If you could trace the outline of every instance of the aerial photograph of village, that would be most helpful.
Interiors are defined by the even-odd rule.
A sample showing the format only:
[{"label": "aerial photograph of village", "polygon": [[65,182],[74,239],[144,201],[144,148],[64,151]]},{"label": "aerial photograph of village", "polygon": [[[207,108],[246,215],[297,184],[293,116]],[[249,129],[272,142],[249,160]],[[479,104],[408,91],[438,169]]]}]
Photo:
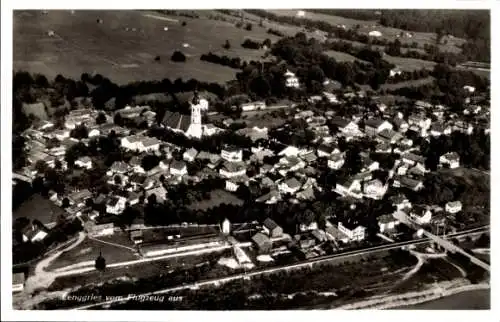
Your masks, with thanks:
[{"label": "aerial photograph of village", "polygon": [[18,310],[356,310],[361,309],[450,310],[490,310],[490,10],[406,9],[269,9],[141,10],[13,10],[12,134],[12,274],[12,308]]}]

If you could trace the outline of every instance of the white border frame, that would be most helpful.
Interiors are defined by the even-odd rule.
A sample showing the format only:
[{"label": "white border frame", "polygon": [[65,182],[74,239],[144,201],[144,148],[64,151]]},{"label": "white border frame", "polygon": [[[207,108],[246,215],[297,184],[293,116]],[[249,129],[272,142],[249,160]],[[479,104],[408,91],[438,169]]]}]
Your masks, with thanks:
[{"label": "white border frame", "polygon": [[[223,0],[205,2],[192,0],[171,3],[158,0],[143,0],[139,2],[105,2],[97,0],[89,0],[73,3],[54,0],[37,1],[31,0],[3,0],[1,4],[2,49],[1,62],[1,137],[2,141],[1,164],[1,234],[2,238],[1,275],[2,296],[1,307],[2,320],[35,321],[67,321],[71,320],[100,321],[107,320],[111,321],[140,320],[160,321],[167,320],[212,320],[226,318],[247,321],[257,321],[262,315],[271,320],[298,320],[328,319],[356,321],[366,319],[377,321],[397,320],[444,321],[498,321],[500,313],[494,303],[500,303],[498,292],[498,280],[496,275],[492,274],[491,279],[491,311],[378,311],[369,310],[359,311],[241,311],[228,312],[182,311],[81,311],[77,314],[69,311],[12,311],[11,277],[11,267],[12,262],[11,251],[11,208],[12,195],[11,176],[12,163],[11,148],[12,56],[12,9],[109,9],[170,8],[194,9],[225,8],[235,8],[234,2]],[[241,3],[239,7],[252,8],[299,8],[305,5],[309,8],[325,8],[329,7],[344,8],[408,8],[408,3],[404,1],[342,1],[338,3],[314,0],[305,2],[294,0],[269,2],[264,0],[255,0],[245,4]],[[500,20],[499,1],[463,0],[421,0],[410,3],[414,8],[429,9],[491,9],[491,32],[500,31]],[[492,233],[492,252],[491,261],[494,268],[499,267],[498,255],[499,236]],[[498,198],[493,198],[491,205],[491,227],[497,227]],[[496,168],[492,166],[491,179],[492,196],[495,196],[496,184],[500,174]],[[497,57],[499,42],[495,33],[492,37],[492,57]],[[492,148],[492,165],[499,164],[497,151]],[[492,128],[498,123],[497,112],[492,108]],[[500,76],[492,69],[492,83],[497,84]],[[500,99],[497,93],[492,91],[492,107]],[[491,135],[496,136],[497,131],[493,130]]]}]

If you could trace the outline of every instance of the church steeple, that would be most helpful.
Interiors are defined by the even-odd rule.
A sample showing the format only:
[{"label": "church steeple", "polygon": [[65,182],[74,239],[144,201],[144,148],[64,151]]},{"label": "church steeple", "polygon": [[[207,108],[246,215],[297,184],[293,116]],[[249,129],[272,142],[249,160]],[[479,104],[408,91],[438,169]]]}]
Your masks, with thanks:
[{"label": "church steeple", "polygon": [[194,105],[198,105],[200,102],[200,101],[197,89],[194,91],[194,95],[192,100],[192,104]]}]

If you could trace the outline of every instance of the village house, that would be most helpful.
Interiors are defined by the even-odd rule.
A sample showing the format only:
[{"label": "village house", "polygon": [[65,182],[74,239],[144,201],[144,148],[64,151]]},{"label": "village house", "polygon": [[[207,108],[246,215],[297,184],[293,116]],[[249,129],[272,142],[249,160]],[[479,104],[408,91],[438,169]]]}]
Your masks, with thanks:
[{"label": "village house", "polygon": [[393,125],[387,121],[378,118],[374,118],[365,121],[365,134],[369,136],[374,136],[384,130],[391,130],[393,129]]},{"label": "village house", "polygon": [[400,133],[395,131],[391,129],[385,129],[377,133],[377,137],[375,138],[379,141],[391,144],[395,144],[401,141],[404,137]]},{"label": "village house", "polygon": [[318,229],[318,226],[316,221],[312,221],[312,222],[308,224],[304,223],[301,223],[299,226],[299,228],[300,232],[304,232],[311,231]]},{"label": "village house", "polygon": [[392,148],[391,145],[385,142],[380,142],[382,143],[377,144],[375,152],[378,153],[390,153],[392,152]]},{"label": "village house", "polygon": [[243,112],[244,111],[250,111],[264,109],[266,108],[266,103],[262,101],[257,101],[255,102],[250,102],[241,104],[240,106]]},{"label": "village house", "polygon": [[113,222],[101,223],[95,223],[92,221],[86,221],[84,225],[85,230],[86,230],[91,237],[106,236],[113,235],[114,233],[114,224]]},{"label": "village house", "polygon": [[279,156],[284,156],[289,157],[294,156],[297,157],[300,151],[299,149],[293,146],[289,146],[287,147],[278,153]]},{"label": "village house", "polygon": [[289,179],[284,181],[278,184],[278,188],[281,193],[285,193],[294,194],[300,189],[302,185],[301,184],[296,178],[291,178]]},{"label": "village house", "polygon": [[131,187],[130,191],[137,191],[141,189],[141,188],[145,186],[146,176],[142,174],[138,173],[134,173],[129,177],[128,182],[129,183]]},{"label": "village house", "polygon": [[135,173],[140,174],[144,174],[145,172],[144,168],[142,166],[142,162],[139,156],[134,156],[128,161],[129,167]]},{"label": "village house", "polygon": [[157,138],[148,137],[140,135],[135,135],[131,136],[125,137],[121,139],[121,145],[122,147],[133,151],[144,152],[158,151],[161,142]]},{"label": "village house", "polygon": [[340,241],[344,243],[348,243],[350,239],[349,237],[335,226],[333,225],[329,225],[331,226],[326,227],[325,231],[328,239],[336,242]]},{"label": "village house", "polygon": [[419,100],[418,99],[415,103],[415,107],[419,109],[426,110],[426,109],[430,109],[434,106],[433,105],[427,102]]},{"label": "village house", "polygon": [[388,187],[381,182],[381,181],[377,179],[366,182],[367,183],[364,184],[363,191],[366,197],[374,199],[380,199],[384,196],[386,192]]},{"label": "village house", "polygon": [[24,289],[25,278],[25,274],[21,272],[19,273],[13,273],[12,278],[12,293],[22,292]]},{"label": "village house", "polygon": [[147,201],[151,195],[155,195],[157,203],[161,203],[167,200],[168,191],[161,185],[160,185],[156,187],[148,190],[147,189],[145,194],[146,198]]},{"label": "village house", "polygon": [[128,176],[123,174],[118,173],[111,176],[109,177],[107,181],[108,184],[120,187],[125,187],[128,183]]},{"label": "village house", "polygon": [[470,135],[473,133],[474,127],[473,125],[467,122],[465,122],[461,120],[457,120],[453,125],[452,129],[454,130],[452,131],[456,131]]},{"label": "village house", "polygon": [[135,230],[130,232],[130,238],[133,243],[137,245],[143,242],[143,234],[142,230]]},{"label": "village house", "polygon": [[36,242],[44,240],[48,234],[47,230],[43,227],[41,227],[38,225],[32,223],[32,224],[28,225],[22,230],[22,234],[23,242],[27,242],[29,241],[33,243]]},{"label": "village house", "polygon": [[402,74],[402,70],[398,67],[394,67],[396,68],[392,68],[389,73],[389,77],[395,77],[396,75],[400,75]]},{"label": "village house", "polygon": [[414,191],[419,191],[424,188],[422,180],[419,180],[411,178],[407,176],[395,176],[394,179],[393,186],[397,188],[404,187],[408,188]]},{"label": "village house", "polygon": [[338,117],[335,117],[330,120],[331,124],[337,127],[340,132],[347,134],[355,134],[359,133],[359,128],[357,124],[354,121]]},{"label": "village house", "polygon": [[404,196],[402,195],[397,195],[390,198],[390,199],[392,203],[392,206],[396,207],[397,211],[402,210],[409,208],[413,207],[412,206],[411,202]]},{"label": "village house", "polygon": [[328,157],[333,154],[337,154],[341,152],[340,151],[336,145],[328,144],[321,144],[317,149],[317,153],[318,157]]},{"label": "village house", "polygon": [[271,250],[272,246],[272,243],[269,237],[264,234],[259,232],[252,236],[252,240],[255,245],[257,248],[259,253],[267,253]]},{"label": "village house", "polygon": [[70,137],[70,132],[71,131],[62,129],[60,130],[56,130],[51,133],[51,135],[52,137],[57,139],[57,140],[61,141],[65,139]]},{"label": "village house", "polygon": [[399,221],[391,214],[386,214],[377,218],[380,232],[383,233],[387,231],[393,230],[399,223]]},{"label": "village house", "polygon": [[432,218],[432,212],[429,208],[421,206],[414,206],[410,212],[410,218],[416,222],[416,223],[421,225],[430,223],[430,222]]},{"label": "village house", "polygon": [[279,200],[281,200],[281,196],[279,192],[276,190],[271,190],[270,192],[256,199],[255,201],[259,203],[274,204]]},{"label": "village house", "polygon": [[243,159],[243,153],[241,149],[237,147],[233,146],[225,146],[221,151],[221,158],[227,161],[232,162],[241,162]]},{"label": "village house", "polygon": [[126,205],[127,199],[121,196],[112,196],[114,197],[109,198],[106,204],[106,212],[112,214],[117,215],[121,214],[124,210]]},{"label": "village house", "polygon": [[423,156],[412,153],[404,153],[401,157],[402,162],[410,166],[412,166],[419,165],[425,169],[425,159]]},{"label": "village house", "polygon": [[379,162],[375,161],[373,161],[370,157],[369,153],[364,151],[360,153],[362,167],[361,171],[365,172],[366,171],[374,171],[379,169]]},{"label": "village house", "polygon": [[295,74],[287,70],[288,71],[284,74],[285,80],[285,86],[288,87],[295,88],[299,88],[300,86],[299,80],[295,75]]},{"label": "village house", "polygon": [[450,202],[446,203],[445,208],[446,212],[453,214],[455,214],[461,211],[462,209],[462,203],[459,201],[452,201],[454,202]]},{"label": "village house", "polygon": [[430,134],[435,137],[438,137],[442,135],[447,135],[451,134],[451,127],[448,126],[448,127],[443,124],[444,123],[438,123],[436,122],[432,124],[430,130]]},{"label": "village house", "polygon": [[334,190],[338,193],[342,195],[357,195],[362,192],[361,191],[361,185],[360,180],[353,178],[355,177],[351,177],[343,180],[339,180],[336,184],[336,189]]},{"label": "village house", "polygon": [[112,176],[116,174],[124,174],[128,172],[129,170],[129,165],[122,161],[115,161],[112,165],[107,172],[108,177],[109,176]]},{"label": "village house", "polygon": [[87,199],[91,199],[92,197],[92,193],[87,189],[81,189],[83,190],[76,191],[69,195],[68,198],[70,205],[75,205],[79,207],[80,207],[84,206]]},{"label": "village house", "polygon": [[333,169],[331,170],[336,170],[341,169],[345,162],[343,154],[339,154],[341,153],[337,154],[332,154],[328,159],[327,164],[328,168]]},{"label": "village house", "polygon": [[408,123],[410,126],[413,125],[417,126],[420,130],[427,131],[430,127],[432,122],[430,118],[429,118],[424,115],[414,113],[410,115],[408,119]]},{"label": "village house", "polygon": [[306,163],[302,160],[297,157],[292,156],[290,157],[284,157],[280,159],[280,164],[284,166],[286,170],[285,173],[290,171],[293,172],[303,168],[306,166]]},{"label": "village house", "polygon": [[92,168],[92,161],[90,157],[86,156],[82,157],[81,157],[75,161],[75,165],[81,168],[90,169]]},{"label": "village house", "polygon": [[274,238],[281,237],[283,234],[283,229],[278,225],[277,225],[275,221],[269,218],[265,218],[267,219],[263,222],[263,229],[266,235],[267,234],[269,237]]},{"label": "village house", "polygon": [[195,159],[198,153],[197,149],[191,148],[187,150],[183,153],[183,160],[187,162],[193,162]]},{"label": "village house", "polygon": [[88,137],[91,138],[95,137],[100,136],[101,133],[99,129],[99,126],[96,125],[88,129]]},{"label": "village house", "polygon": [[322,93],[323,95],[329,103],[337,103],[339,102],[335,94],[333,94],[328,92],[324,92]]},{"label": "village house", "polygon": [[245,163],[241,162],[231,162],[225,161],[219,172],[222,177],[228,178],[232,178],[240,176],[247,174],[246,173],[247,168]]},{"label": "village house", "polygon": [[176,176],[182,176],[187,175],[187,167],[185,162],[184,161],[172,160],[172,162],[170,164],[169,171],[171,175]]},{"label": "village house", "polygon": [[408,122],[406,122],[404,118],[396,116],[392,120],[393,125],[394,123],[395,130],[396,128],[399,132],[404,133],[408,130],[409,126]]},{"label": "village house", "polygon": [[346,222],[346,223],[339,222],[338,225],[338,229],[342,232],[349,237],[350,240],[359,241],[360,241],[365,239],[365,234],[366,228],[361,225],[353,223]]},{"label": "village house", "polygon": [[448,152],[448,153],[441,155],[439,161],[439,165],[443,167],[448,167],[452,169],[457,168],[460,166],[460,156],[455,152]]},{"label": "village house", "polygon": [[131,207],[132,206],[138,204],[140,200],[140,198],[139,194],[132,192],[131,191],[128,195],[127,201]]}]

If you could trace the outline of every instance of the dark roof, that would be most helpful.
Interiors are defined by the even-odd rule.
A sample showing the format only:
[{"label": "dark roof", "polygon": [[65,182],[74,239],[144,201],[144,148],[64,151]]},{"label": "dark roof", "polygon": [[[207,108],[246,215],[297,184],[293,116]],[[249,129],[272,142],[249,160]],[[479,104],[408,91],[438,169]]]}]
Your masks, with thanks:
[{"label": "dark roof", "polygon": [[338,127],[342,128],[346,126],[350,123],[351,123],[351,120],[342,118],[340,117],[335,117],[330,120],[331,124],[336,125]]},{"label": "dark roof", "polygon": [[383,120],[378,118],[374,118],[365,121],[365,127],[370,126],[368,127],[377,128],[386,121]]},{"label": "dark roof", "polygon": [[177,112],[166,111],[162,121],[161,123],[165,126],[174,129],[182,130],[183,132],[187,131],[190,125],[190,116],[188,115],[181,114]]},{"label": "dark roof", "polygon": [[276,222],[269,218],[267,218],[263,223],[264,227],[269,228],[267,229],[272,230],[278,227],[279,227],[276,223]]},{"label": "dark roof", "polygon": [[179,170],[183,169],[186,165],[187,164],[183,161],[176,160],[172,160],[171,165],[170,163],[170,168],[171,168]]},{"label": "dark roof", "polygon": [[262,233],[256,233],[252,238],[252,239],[257,245],[261,246],[267,243],[270,243],[270,239],[265,235]]},{"label": "dark roof", "polygon": [[383,215],[382,215],[377,219],[379,223],[388,223],[396,221],[392,214],[385,214]]}]

